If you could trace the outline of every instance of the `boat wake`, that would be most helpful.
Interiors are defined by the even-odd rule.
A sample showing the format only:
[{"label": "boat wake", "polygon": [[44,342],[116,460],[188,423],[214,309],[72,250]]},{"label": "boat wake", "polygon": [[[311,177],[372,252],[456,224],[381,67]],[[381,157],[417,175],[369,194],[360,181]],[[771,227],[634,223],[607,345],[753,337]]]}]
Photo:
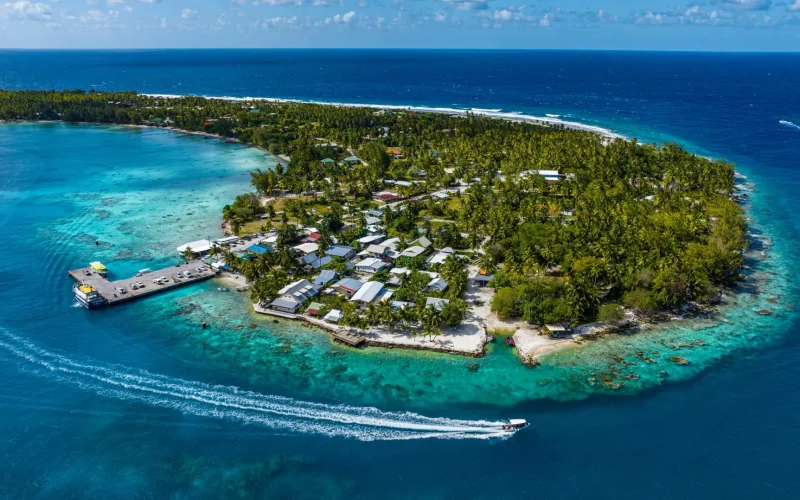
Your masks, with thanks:
[{"label": "boat wake", "polygon": [[0,331],[0,347],[19,359],[25,367],[37,375],[54,378],[63,383],[79,387],[105,397],[139,402],[158,407],[171,409],[198,416],[257,425],[278,431],[302,434],[319,434],[334,437],[343,437],[366,441],[428,439],[478,439],[507,438],[510,434],[503,431],[503,422],[426,417],[410,412],[385,412],[373,407],[359,407],[306,402],[280,396],[268,395],[242,390],[232,386],[214,385],[155,374],[142,370],[87,361],[79,362],[41,348],[27,340],[5,331]]},{"label": "boat wake", "polygon": [[800,130],[800,125],[798,125],[790,121],[784,120],[780,120],[779,123],[788,127]]}]

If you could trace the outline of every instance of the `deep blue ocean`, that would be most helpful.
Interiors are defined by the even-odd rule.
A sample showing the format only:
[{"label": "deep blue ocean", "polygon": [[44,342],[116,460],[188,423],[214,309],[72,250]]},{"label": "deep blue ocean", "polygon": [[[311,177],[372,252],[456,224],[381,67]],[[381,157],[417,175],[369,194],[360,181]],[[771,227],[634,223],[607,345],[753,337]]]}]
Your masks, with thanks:
[{"label": "deep blue ocean", "polygon": [[[114,308],[91,312],[73,306],[67,270],[101,259],[115,276],[127,276],[150,263],[167,263],[177,244],[218,234],[220,208],[248,185],[248,169],[274,164],[274,159],[254,149],[157,130],[51,124],[0,124],[0,363],[0,497],[17,498],[741,498],[798,498],[800,455],[800,327],[795,310],[800,236],[800,55],[686,53],[518,51],[198,50],[194,51],[0,51],[0,89],[136,90],[143,93],[296,99],[327,102],[469,109],[555,118],[601,128],[646,142],[677,141],[696,153],[731,160],[747,178],[753,230],[773,241],[753,268],[758,277],[749,295],[730,309],[723,324],[674,326],[673,339],[689,334],[706,340],[710,347],[685,354],[694,364],[671,382],[641,383],[637,390],[608,395],[585,384],[586,370],[610,363],[609,353],[590,346],[580,358],[559,357],[534,373],[520,365],[510,352],[497,348],[471,370],[472,359],[371,350],[356,353],[331,345],[321,333],[256,318],[240,295],[220,292],[212,282]],[[533,426],[509,439],[460,439],[457,427],[474,433],[484,422],[526,417]],[[754,315],[759,296],[771,297],[772,318]],[[605,348],[622,350],[648,342],[645,336]],[[209,330],[198,330],[199,320],[209,320]]]}]

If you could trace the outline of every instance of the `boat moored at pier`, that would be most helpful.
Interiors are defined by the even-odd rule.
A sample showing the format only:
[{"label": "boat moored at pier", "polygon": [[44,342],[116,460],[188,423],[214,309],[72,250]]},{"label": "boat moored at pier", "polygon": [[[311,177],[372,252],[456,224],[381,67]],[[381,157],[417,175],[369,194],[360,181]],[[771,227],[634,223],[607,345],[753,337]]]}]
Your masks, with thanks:
[{"label": "boat moored at pier", "polygon": [[95,309],[106,305],[107,303],[106,299],[102,297],[96,289],[90,285],[83,282],[74,284],[73,288],[75,299],[84,307],[88,309]]}]

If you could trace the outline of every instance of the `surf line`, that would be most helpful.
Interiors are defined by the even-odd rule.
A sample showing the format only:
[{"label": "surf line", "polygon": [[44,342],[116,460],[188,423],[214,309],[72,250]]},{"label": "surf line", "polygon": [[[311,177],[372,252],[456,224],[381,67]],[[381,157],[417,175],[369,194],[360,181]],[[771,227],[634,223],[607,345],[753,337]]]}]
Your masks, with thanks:
[{"label": "surf line", "polygon": [[284,397],[245,391],[233,386],[214,385],[155,374],[143,370],[88,361],[80,362],[41,348],[27,340],[0,329],[0,347],[21,360],[25,368],[37,375],[53,378],[61,382],[110,398],[134,401],[157,407],[172,409],[198,416],[257,425],[283,432],[351,438],[364,441],[430,439],[481,439],[506,438],[510,435],[502,430],[504,422],[429,417],[409,412],[385,412],[375,408],[307,402]]}]

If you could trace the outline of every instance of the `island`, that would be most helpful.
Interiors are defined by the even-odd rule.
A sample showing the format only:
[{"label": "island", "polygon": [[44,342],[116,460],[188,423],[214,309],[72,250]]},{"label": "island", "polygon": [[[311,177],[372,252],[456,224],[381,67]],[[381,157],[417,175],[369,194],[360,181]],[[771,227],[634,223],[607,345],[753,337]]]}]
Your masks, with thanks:
[{"label": "island", "polygon": [[[539,357],[609,331],[715,303],[722,291],[740,281],[747,230],[745,215],[737,201],[734,165],[694,155],[675,144],[651,145],[560,125],[547,125],[461,113],[453,114],[360,106],[328,105],[288,101],[140,95],[134,92],[1,91],[0,120],[57,121],[168,128],[262,148],[281,160],[274,168],[250,172],[251,190],[236,197],[221,213],[226,237],[203,246],[201,257],[239,287],[247,287],[255,311],[322,327],[345,343],[432,350],[479,356],[494,336],[517,348],[522,362],[536,365]],[[193,248],[182,249],[187,261],[199,257]]]}]

